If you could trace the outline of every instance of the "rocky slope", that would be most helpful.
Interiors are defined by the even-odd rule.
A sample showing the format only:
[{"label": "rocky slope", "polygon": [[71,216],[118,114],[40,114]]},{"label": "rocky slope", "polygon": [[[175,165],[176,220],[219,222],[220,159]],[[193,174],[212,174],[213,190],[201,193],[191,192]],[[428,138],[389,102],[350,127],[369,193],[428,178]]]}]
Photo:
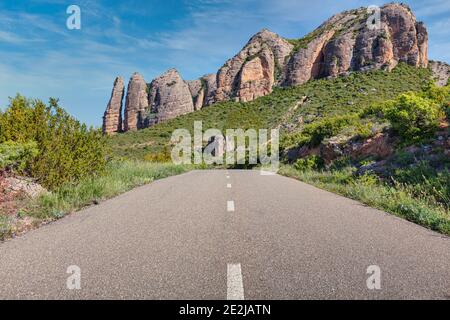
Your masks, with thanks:
[{"label": "rocky slope", "polygon": [[[224,64],[216,74],[207,75],[193,81],[184,81],[174,68],[152,81],[148,98],[145,92],[147,86],[142,76],[136,74],[131,78],[128,89],[123,129],[125,131],[147,127],[159,122],[200,109],[213,103],[228,100],[246,102],[271,93],[274,86],[292,86],[302,84],[312,79],[344,75],[352,71],[365,71],[375,69],[383,69],[390,70],[401,62],[417,67],[428,67],[428,35],[425,26],[417,20],[408,6],[401,4],[388,4],[380,8],[380,20],[378,24],[371,23],[371,14],[366,7],[340,13],[330,18],[315,30],[303,38],[292,40],[285,39],[274,33],[265,29],[254,35],[239,53]],[[116,132],[116,120],[108,119],[119,119],[120,108],[108,106],[107,110],[108,120],[104,124],[104,133]],[[442,66],[435,66],[435,70],[442,75],[447,69]]]},{"label": "rocky slope", "polygon": [[430,61],[430,67],[433,73],[433,75],[435,79],[438,86],[443,86],[447,85],[448,82],[450,77],[450,65],[446,63],[437,61]]}]

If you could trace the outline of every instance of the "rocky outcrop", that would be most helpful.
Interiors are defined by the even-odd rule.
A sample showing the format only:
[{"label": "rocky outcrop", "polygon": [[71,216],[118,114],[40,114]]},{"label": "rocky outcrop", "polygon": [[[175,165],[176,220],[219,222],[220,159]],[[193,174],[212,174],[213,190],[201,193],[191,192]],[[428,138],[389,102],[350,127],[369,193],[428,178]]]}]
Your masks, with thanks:
[{"label": "rocky outcrop", "polygon": [[239,101],[248,101],[267,94],[272,91],[272,87],[276,81],[276,72],[281,73],[285,65],[285,60],[294,46],[286,40],[274,33],[264,29],[251,38],[245,47],[234,57],[226,62],[224,66],[217,72],[217,88],[215,96],[215,101],[220,101],[232,99]]},{"label": "rocky outcrop", "polygon": [[382,25],[388,32],[386,41],[390,41],[392,43],[393,51],[393,59],[398,62],[404,62],[417,67],[425,67],[428,65],[427,52],[428,35],[426,29],[422,23],[416,21],[416,19],[410,8],[402,4],[388,4],[383,7],[381,13],[382,21]]},{"label": "rocky outcrop", "polygon": [[204,102],[203,106],[208,106],[216,102],[215,98],[217,89],[217,78],[216,74],[210,74],[203,76],[201,79],[205,93],[204,96]]},{"label": "rocky outcrop", "polygon": [[304,83],[313,78],[318,78],[321,74],[324,62],[324,47],[334,34],[335,30],[329,30],[322,33],[310,42],[306,44],[306,47],[297,49],[299,50],[294,53],[288,63],[286,72],[284,85],[289,86],[296,85]]},{"label": "rocky outcrop", "polygon": [[147,118],[145,125],[146,127],[184,114],[189,113],[194,111],[194,104],[189,85],[181,77],[176,69],[171,69],[151,82],[148,99],[150,106],[150,114]]},{"label": "rocky outcrop", "polygon": [[127,90],[124,121],[124,131],[140,129],[144,127],[143,123],[143,119],[145,112],[148,108],[147,84],[142,76],[138,73],[134,73],[130,79]]},{"label": "rocky outcrop", "polygon": [[216,83],[216,74],[208,74],[196,80],[186,81],[189,87],[193,101],[194,105],[194,110],[200,110],[202,107],[207,106],[215,102],[215,93],[217,88]]},{"label": "rocky outcrop", "polygon": [[284,85],[288,86],[301,84],[311,79],[326,77],[333,77],[353,71],[362,71],[374,69],[385,69],[390,70],[400,62],[403,62],[416,67],[426,67],[428,63],[428,35],[425,27],[422,22],[417,22],[415,17],[409,8],[402,4],[389,4],[382,7],[380,13],[381,20],[379,24],[371,26],[369,16],[366,8],[357,9],[335,15],[306,37],[299,40],[288,62],[284,81]]},{"label": "rocky outcrop", "polygon": [[441,86],[446,86],[448,83],[450,76],[450,65],[446,63],[437,61],[430,61],[430,67],[432,71],[433,75],[433,77],[436,81],[436,85]]},{"label": "rocky outcrop", "polygon": [[199,110],[203,107],[205,94],[204,88],[203,88],[201,80],[197,79],[198,80],[193,80],[187,81],[188,86],[193,100],[194,108],[195,111]]},{"label": "rocky outcrop", "polygon": [[314,155],[319,156],[323,159],[326,164],[330,164],[335,160],[346,156],[352,159],[363,159],[367,158],[384,159],[391,155],[394,151],[395,140],[385,133],[377,133],[372,137],[362,141],[353,137],[339,136],[332,137],[323,141],[319,146],[312,148],[306,145],[299,148],[294,148],[288,151],[287,158],[292,161]]},{"label": "rocky outcrop", "polygon": [[122,109],[124,93],[124,82],[121,77],[117,77],[114,84],[110,99],[103,117],[103,134],[113,134],[122,131]]}]

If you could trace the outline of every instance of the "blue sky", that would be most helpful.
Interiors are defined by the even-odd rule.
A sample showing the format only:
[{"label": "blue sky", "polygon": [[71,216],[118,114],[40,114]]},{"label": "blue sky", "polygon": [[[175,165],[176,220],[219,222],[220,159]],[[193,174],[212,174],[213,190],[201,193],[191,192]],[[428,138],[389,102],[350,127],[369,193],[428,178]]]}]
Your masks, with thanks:
[{"label": "blue sky", "polygon": [[[47,101],[49,97],[59,97],[62,105],[72,114],[87,124],[98,126],[109,98],[115,76],[120,75],[127,81],[133,72],[138,71],[143,74],[147,82],[171,67],[177,68],[185,79],[194,79],[204,74],[215,72],[229,58],[238,52],[252,35],[264,27],[288,38],[299,38],[316,27],[333,14],[343,10],[374,4],[380,5],[387,1],[283,0],[124,0],[0,0],[0,108],[8,105],[8,97],[13,96],[18,92],[28,97],[39,98]],[[430,58],[450,62],[450,0],[415,0],[406,2],[411,6],[419,20],[424,21],[428,27],[430,38]],[[70,30],[66,29],[67,7],[73,3],[81,8],[82,30]]]}]

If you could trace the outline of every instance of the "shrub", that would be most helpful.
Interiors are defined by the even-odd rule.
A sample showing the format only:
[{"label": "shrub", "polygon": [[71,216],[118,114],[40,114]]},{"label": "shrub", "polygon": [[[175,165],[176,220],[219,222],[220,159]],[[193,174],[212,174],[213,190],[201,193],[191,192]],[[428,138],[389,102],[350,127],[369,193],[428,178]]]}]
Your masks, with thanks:
[{"label": "shrub", "polygon": [[36,142],[38,153],[27,167],[32,177],[36,178],[47,188],[52,189],[65,182],[73,182],[87,176],[91,176],[104,170],[106,162],[106,147],[101,132],[92,128],[88,128],[72,117],[58,105],[58,99],[51,99],[48,106],[39,100],[30,100],[18,95],[10,102],[9,107],[0,116],[0,142],[13,141],[17,143],[26,143],[31,140]]},{"label": "shrub", "polygon": [[0,169],[7,169],[15,171],[19,173],[24,173],[30,166],[32,162],[38,154],[38,150],[36,142],[33,141],[24,143],[20,143],[11,141],[8,141],[0,144]]},{"label": "shrub", "polygon": [[310,136],[310,141],[309,143],[313,146],[317,146],[326,138],[332,137],[338,134],[342,128],[354,125],[358,125],[359,121],[358,115],[346,115],[344,116],[337,116],[325,119],[311,124],[305,127],[305,128],[301,134]]},{"label": "shrub", "polygon": [[443,114],[439,104],[431,99],[425,98],[415,93],[406,93],[401,95],[395,100],[387,102],[383,108],[383,112],[385,116],[390,122],[393,128],[399,135],[408,140],[416,140],[432,132],[439,126],[439,120],[443,118]]},{"label": "shrub", "polygon": [[436,86],[435,84],[431,83],[421,94],[422,97],[430,99],[440,104],[441,105],[443,105],[450,102],[450,86],[440,87]]},{"label": "shrub", "polygon": [[309,156],[304,158],[299,159],[295,162],[294,167],[298,170],[302,171],[311,170],[316,170],[320,169],[324,167],[324,162],[322,158],[318,156],[314,155],[313,156]]},{"label": "shrub", "polygon": [[326,138],[332,137],[340,133],[343,128],[354,127],[354,133],[363,137],[370,135],[370,131],[367,125],[365,126],[360,123],[360,117],[356,114],[351,114],[353,115],[337,116],[328,118],[309,124],[304,127],[303,131],[290,134],[283,137],[280,145],[282,149],[287,149],[294,146],[301,146],[307,144],[313,147],[318,145]]}]

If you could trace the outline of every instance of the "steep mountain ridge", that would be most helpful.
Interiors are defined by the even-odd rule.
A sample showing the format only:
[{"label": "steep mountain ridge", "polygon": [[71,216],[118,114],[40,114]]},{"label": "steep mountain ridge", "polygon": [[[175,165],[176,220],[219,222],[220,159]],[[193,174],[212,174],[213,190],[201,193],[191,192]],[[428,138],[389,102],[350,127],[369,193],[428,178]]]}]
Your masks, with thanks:
[{"label": "steep mountain ridge", "polygon": [[[368,8],[360,8],[336,14],[303,38],[294,40],[285,39],[267,29],[263,29],[251,38],[241,51],[222,66],[217,73],[204,76],[197,80],[184,81],[176,70],[172,69],[153,81],[147,89],[148,95],[145,102],[142,76],[134,74],[130,81],[125,108],[123,131],[141,129],[186,113],[198,110],[217,102],[230,100],[248,102],[272,92],[274,87],[285,87],[299,85],[313,79],[341,76],[353,71],[365,71],[377,69],[392,70],[398,63],[402,62],[418,68],[428,66],[428,33],[423,23],[417,21],[409,7],[403,4],[390,3],[380,8],[380,22],[373,24]],[[120,131],[109,125],[104,125],[103,131],[108,134]],[[120,118],[112,113],[121,109],[108,107],[107,112],[110,118]]]}]

